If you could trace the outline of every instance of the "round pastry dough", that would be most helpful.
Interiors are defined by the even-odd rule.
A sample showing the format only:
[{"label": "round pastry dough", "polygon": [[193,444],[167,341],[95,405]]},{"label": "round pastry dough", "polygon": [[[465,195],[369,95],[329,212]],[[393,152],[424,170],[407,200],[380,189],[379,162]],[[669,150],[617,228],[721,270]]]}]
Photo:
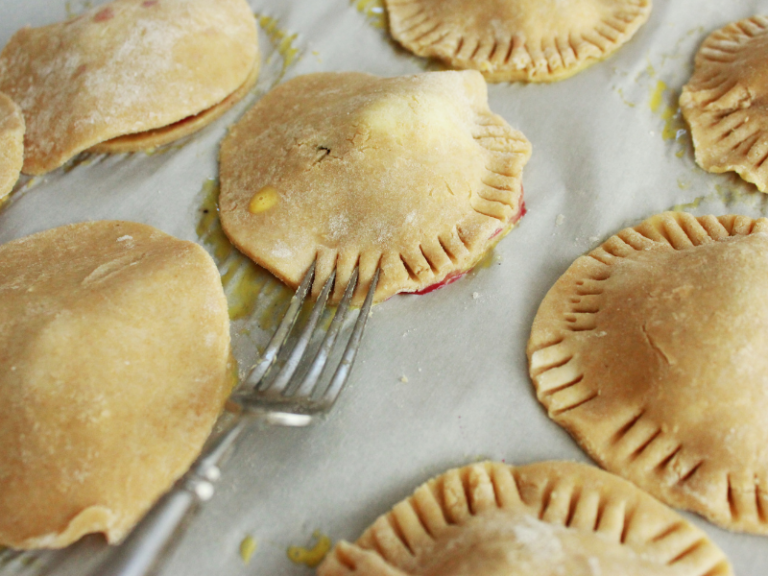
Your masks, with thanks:
[{"label": "round pastry dough", "polygon": [[592,252],[577,259],[547,294],[536,315],[528,348],[531,375],[540,401],[548,410],[550,417],[567,429],[594,459],[609,470],[621,474],[670,505],[690,509],[725,527],[736,530],[768,534],[768,355],[768,306],[764,295],[768,276],[768,220],[731,216],[697,218],[685,213],[664,213],[618,233]]},{"label": "round pastry dough", "polygon": [[694,74],[682,90],[680,105],[684,117],[690,125],[697,163],[705,170],[716,173],[735,171],[745,180],[755,184],[760,191],[765,192],[768,185],[768,98],[768,17],[757,16],[730,24],[711,34],[702,45],[696,56]]},{"label": "round pastry dough", "polygon": [[103,532],[111,543],[120,539],[164,491],[187,470],[205,441],[229,393],[229,323],[226,303],[217,269],[208,254],[194,243],[178,240],[148,226],[129,222],[104,221],[63,226],[0,246],[0,508],[0,544],[17,548],[64,547],[90,532]]},{"label": "round pastry dough", "polygon": [[222,144],[220,156],[220,216],[225,233],[240,250],[291,286],[296,287],[314,260],[318,260],[313,288],[316,295],[328,277],[336,270],[335,299],[339,299],[357,263],[360,267],[357,301],[365,294],[378,265],[383,270],[375,296],[378,302],[398,292],[414,292],[449,282],[471,268],[517,221],[523,213],[521,174],[531,152],[527,139],[487,108],[487,88],[479,72],[434,72],[397,78],[382,78],[360,73],[322,73],[298,77],[273,89],[236,124]]},{"label": "round pastry dough", "polygon": [[[218,105],[244,85],[258,68],[258,45],[255,19],[246,2],[242,0],[115,0],[67,21],[39,28],[23,28],[14,35],[0,54],[0,91],[4,91],[22,108],[27,124],[24,173],[41,174],[56,168],[78,153],[115,138],[170,126]],[[201,127],[200,121],[174,127],[160,142],[154,132],[133,143],[133,148],[120,141],[121,150],[152,146],[167,142],[170,135],[185,135],[190,126]],[[203,115],[206,122],[217,116]]]},{"label": "round pastry dough", "polygon": [[629,40],[650,15],[652,0],[385,0],[389,16],[389,25],[392,36],[407,49],[420,56],[438,58],[454,68],[480,70],[490,82],[512,81],[545,82],[564,79],[607,57]]},{"label": "round pastry dough", "polygon": [[235,104],[247,95],[256,83],[259,71],[259,61],[257,60],[248,78],[239,88],[217,104],[195,115],[183,119],[168,126],[152,130],[117,137],[98,144],[90,148],[89,152],[111,154],[137,152],[149,150],[165,145],[197,132],[224,114]]},{"label": "round pastry dough", "polygon": [[20,109],[13,101],[0,91],[0,205],[11,191],[19,177],[23,162],[24,119]]},{"label": "round pastry dough", "polygon": [[629,483],[597,469],[577,463],[547,462],[515,468],[502,463],[483,463],[449,471],[419,487],[412,496],[393,507],[392,511],[379,518],[354,545],[340,541],[318,570],[318,576],[552,576],[564,574],[571,576],[617,575],[630,576],[724,576],[734,574],[725,556],[698,528]]}]

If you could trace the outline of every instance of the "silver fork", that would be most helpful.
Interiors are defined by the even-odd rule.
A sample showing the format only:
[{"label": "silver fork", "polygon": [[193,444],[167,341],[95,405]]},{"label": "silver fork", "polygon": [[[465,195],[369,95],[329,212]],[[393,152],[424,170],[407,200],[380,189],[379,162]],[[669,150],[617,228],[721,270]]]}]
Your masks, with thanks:
[{"label": "silver fork", "polygon": [[214,495],[214,484],[220,477],[220,467],[227,459],[235,442],[250,424],[257,421],[286,426],[307,426],[318,416],[328,412],[338,397],[347,380],[359,346],[370,310],[380,273],[380,268],[376,271],[340,362],[328,386],[321,386],[321,376],[333,351],[358,281],[359,268],[355,269],[321,345],[303,378],[297,378],[297,370],[305,356],[324,310],[335,279],[335,271],[325,283],[302,332],[281,368],[273,376],[270,370],[287,341],[311,286],[315,268],[313,263],[292,299],[288,309],[262,357],[230,397],[229,414],[225,413],[217,424],[224,429],[206,443],[201,455],[170,492],[161,498],[119,547],[90,574],[94,576],[144,576],[154,572],[180,535],[193,512]]}]

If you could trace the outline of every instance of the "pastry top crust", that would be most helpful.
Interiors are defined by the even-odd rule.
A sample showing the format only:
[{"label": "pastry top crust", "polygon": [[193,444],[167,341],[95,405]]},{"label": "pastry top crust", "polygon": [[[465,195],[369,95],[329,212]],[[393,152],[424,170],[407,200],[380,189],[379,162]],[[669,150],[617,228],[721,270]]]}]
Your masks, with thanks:
[{"label": "pastry top crust", "polygon": [[530,145],[525,137],[488,109],[486,84],[477,72],[439,72],[383,79],[363,73],[321,73],[298,77],[273,89],[236,124],[222,144],[220,155],[220,210],[222,225],[230,240],[243,252],[291,286],[296,286],[316,258],[315,294],[336,269],[335,297],[339,298],[359,260],[361,269],[357,295],[364,295],[379,262],[383,271],[375,296],[378,302],[400,291],[419,291],[468,270],[522,214],[522,169],[530,155]]},{"label": "pastry top crust", "polygon": [[728,25],[712,33],[703,43],[696,56],[694,74],[683,88],[680,100],[681,110],[691,129],[697,163],[706,170],[717,173],[735,171],[744,179],[755,184],[760,191],[765,192],[768,186],[768,137],[768,63],[768,16],[755,16]]},{"label": "pastry top crust", "polygon": [[169,125],[207,109],[223,100],[245,82],[255,63],[258,51],[255,20],[245,0],[116,0],[108,4],[96,7],[73,19],[39,28],[23,28],[14,35],[0,54],[0,91],[4,91],[22,108],[27,124],[24,173],[38,174],[57,168],[76,154],[106,140]]},{"label": "pastry top crust", "polygon": [[257,82],[260,68],[260,63],[258,57],[246,81],[236,90],[228,95],[225,99],[193,116],[189,116],[175,123],[152,130],[120,136],[100,143],[90,148],[87,152],[113,154],[145,151],[169,144],[194,133],[216,120],[247,95]]},{"label": "pastry top crust", "polygon": [[24,150],[23,141],[25,128],[23,116],[19,107],[6,95],[0,92],[0,205],[6,196],[10,193],[18,179],[23,162]]},{"label": "pastry top crust", "polygon": [[0,486],[0,544],[17,548],[64,547],[89,532],[103,532],[112,543],[120,539],[163,492],[189,467],[206,439],[229,393],[229,324],[227,306],[216,267],[206,252],[194,243],[178,240],[146,225],[128,222],[104,221],[65,226],[0,245]]},{"label": "pastry top crust", "polygon": [[394,38],[409,50],[420,56],[435,57],[454,67],[480,70],[490,82],[513,81],[544,82],[566,78],[609,55],[630,39],[650,15],[651,0],[385,0],[388,9],[390,30]]},{"label": "pastry top crust", "polygon": [[353,545],[341,540],[318,569],[319,576],[537,576],[613,574],[632,576],[729,576],[733,572],[723,553],[697,528],[631,484],[593,467],[569,462],[547,462],[518,467],[488,462],[449,471],[419,487],[412,495],[375,521]]},{"label": "pastry top crust", "polygon": [[528,347],[531,374],[539,398],[553,419],[566,428],[601,465],[624,476],[671,505],[690,509],[729,529],[768,534],[768,436],[766,383],[768,376],[768,305],[763,297],[768,276],[768,220],[733,216],[695,218],[685,213],[664,213],[618,233],[597,249],[575,261],[544,298],[534,322]]}]

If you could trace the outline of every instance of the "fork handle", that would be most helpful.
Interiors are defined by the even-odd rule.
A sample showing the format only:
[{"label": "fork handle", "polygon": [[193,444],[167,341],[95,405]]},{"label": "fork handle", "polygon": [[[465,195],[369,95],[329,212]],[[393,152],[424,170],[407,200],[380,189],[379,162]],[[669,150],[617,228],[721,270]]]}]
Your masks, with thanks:
[{"label": "fork handle", "polygon": [[153,568],[159,567],[160,561],[174,548],[188,521],[201,505],[214,495],[214,484],[220,477],[219,467],[230,453],[229,449],[245,429],[245,421],[242,417],[237,419],[209,445],[184,477],[179,480],[173,488],[160,499],[128,536],[90,575],[95,576],[146,576],[155,572]]}]

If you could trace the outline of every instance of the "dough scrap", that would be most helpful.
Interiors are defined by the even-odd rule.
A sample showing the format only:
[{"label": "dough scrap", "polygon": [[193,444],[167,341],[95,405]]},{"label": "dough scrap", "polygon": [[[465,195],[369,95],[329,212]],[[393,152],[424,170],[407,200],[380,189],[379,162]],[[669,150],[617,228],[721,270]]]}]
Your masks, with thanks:
[{"label": "dough scrap", "polygon": [[425,484],[369,527],[354,545],[341,540],[318,569],[318,576],[535,576],[617,574],[628,576],[722,576],[734,574],[724,554],[699,530],[671,510],[627,482],[595,468],[570,462],[547,462],[518,467],[488,462],[449,471]]},{"label": "dough scrap", "polygon": [[714,32],[704,41],[695,58],[695,70],[690,80],[683,88],[680,100],[681,110],[691,129],[696,161],[703,169],[715,173],[734,171],[747,181],[755,184],[761,192],[766,192],[768,182],[768,81],[768,16],[755,16],[728,25]]},{"label": "dough scrap", "polygon": [[220,155],[220,212],[223,229],[235,247],[294,288],[317,258],[313,293],[317,295],[325,281],[336,271],[333,299],[339,300],[356,265],[360,263],[360,282],[355,296],[359,303],[380,263],[382,272],[375,296],[379,302],[398,292],[417,292],[452,281],[471,268],[523,215],[521,174],[531,152],[527,139],[487,108],[487,88],[479,72],[434,72],[388,79],[361,73],[321,73],[298,77],[273,89],[236,124],[222,144]]},{"label": "dough scrap", "polygon": [[19,177],[23,161],[24,149],[23,145],[24,131],[24,119],[20,109],[8,96],[0,92],[0,205],[12,190]]},{"label": "dough scrap", "polygon": [[516,81],[546,82],[564,79],[607,57],[629,40],[647,19],[651,10],[651,0],[385,0],[389,17],[389,25],[392,36],[407,49],[420,56],[437,58],[453,68],[480,70],[490,82]]},{"label": "dough scrap", "polygon": [[553,420],[565,428],[600,465],[628,479],[670,505],[691,510],[726,528],[768,535],[768,395],[765,388],[768,381],[768,307],[764,295],[768,274],[768,220],[740,216],[696,217],[683,213],[663,213],[622,231],[585,256],[579,257],[546,295],[535,318],[528,347],[531,376],[539,399]]},{"label": "dough scrap", "polygon": [[192,463],[210,432],[231,389],[228,309],[217,269],[205,250],[191,242],[178,240],[148,226],[130,222],[104,221],[69,225],[0,245],[0,486],[0,545],[18,548],[61,548],[92,532],[103,532],[110,542],[118,542],[151,505]]},{"label": "dough scrap", "polygon": [[[155,130],[172,125],[216,106],[240,88],[258,68],[258,45],[255,19],[246,2],[242,0],[117,0],[98,6],[73,19],[39,28],[24,28],[18,31],[0,53],[0,91],[4,91],[22,108],[26,122],[24,174],[41,174],[57,168],[75,155],[100,143],[122,136]],[[149,142],[152,146],[157,134],[149,134]],[[215,118],[214,114],[204,116],[208,122]]]}]

